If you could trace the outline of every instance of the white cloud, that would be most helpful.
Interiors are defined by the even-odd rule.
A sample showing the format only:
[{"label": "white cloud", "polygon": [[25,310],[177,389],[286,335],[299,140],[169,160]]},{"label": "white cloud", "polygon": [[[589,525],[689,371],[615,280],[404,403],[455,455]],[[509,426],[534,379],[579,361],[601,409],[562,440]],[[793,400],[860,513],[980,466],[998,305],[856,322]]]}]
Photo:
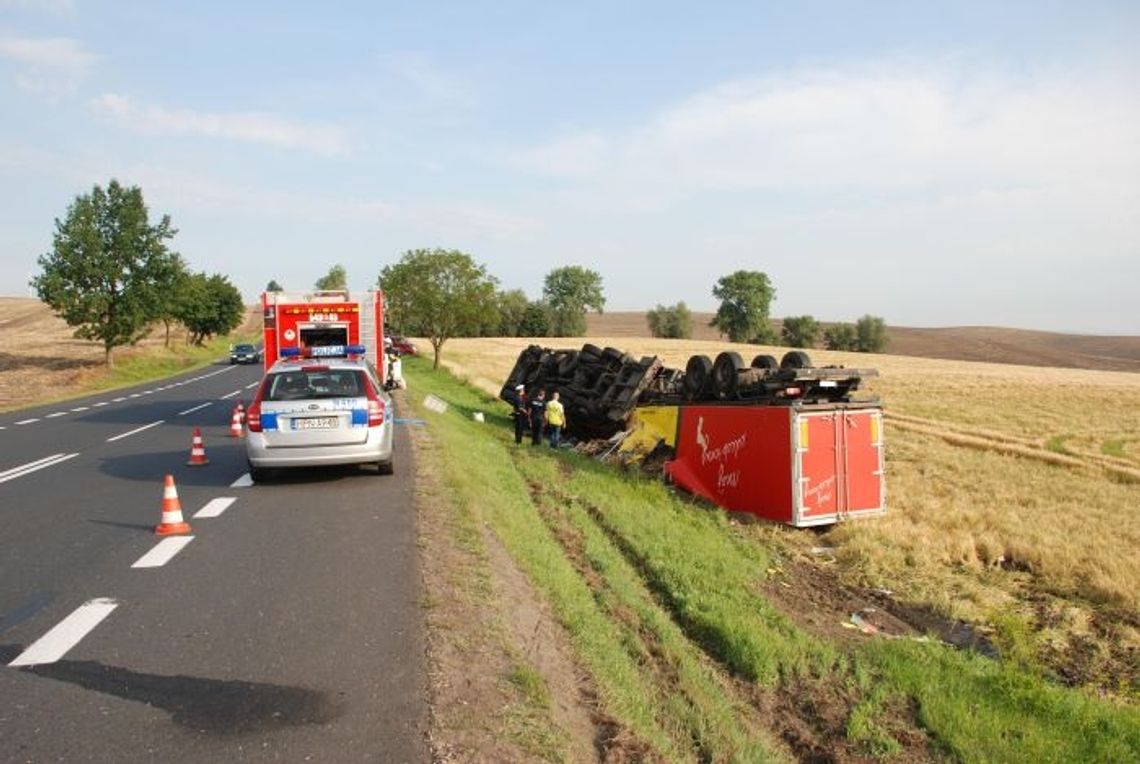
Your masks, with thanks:
[{"label": "white cloud", "polygon": [[852,69],[798,70],[763,78],[720,84],[669,105],[635,128],[607,133],[593,129],[513,152],[508,163],[539,175],[576,180],[610,189],[635,204],[664,204],[701,191],[748,191],[954,193],[1021,186],[1061,184],[1104,174],[1134,180],[1140,167],[1140,100],[1135,98],[1137,83],[1077,73],[1046,72],[1032,77],[1017,77],[949,65],[919,67],[910,62],[884,62]]},{"label": "white cloud", "polygon": [[126,96],[107,92],[94,100],[91,105],[95,111],[121,126],[139,133],[150,135],[195,135],[267,145],[279,148],[301,150],[328,156],[343,155],[350,152],[350,142],[343,128],[327,124],[298,122],[261,112],[219,113],[136,105]]},{"label": "white cloud", "polygon": [[15,79],[18,86],[25,91],[55,96],[71,93],[78,87],[101,57],[88,51],[79,40],[64,37],[34,38],[5,36],[0,38],[0,57],[12,62],[16,67]]}]

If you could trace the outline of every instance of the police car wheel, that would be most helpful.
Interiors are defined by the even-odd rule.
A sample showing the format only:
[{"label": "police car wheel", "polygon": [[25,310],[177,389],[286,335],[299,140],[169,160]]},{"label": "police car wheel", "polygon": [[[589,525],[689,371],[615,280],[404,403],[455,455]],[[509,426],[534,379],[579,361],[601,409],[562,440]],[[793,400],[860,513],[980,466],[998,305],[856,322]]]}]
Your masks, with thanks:
[{"label": "police car wheel", "polygon": [[249,465],[249,471],[250,479],[255,483],[267,482],[268,469],[260,468]]},{"label": "police car wheel", "polygon": [[394,474],[394,463],[391,457],[390,459],[383,461],[377,463],[377,474],[382,475],[390,475]]}]

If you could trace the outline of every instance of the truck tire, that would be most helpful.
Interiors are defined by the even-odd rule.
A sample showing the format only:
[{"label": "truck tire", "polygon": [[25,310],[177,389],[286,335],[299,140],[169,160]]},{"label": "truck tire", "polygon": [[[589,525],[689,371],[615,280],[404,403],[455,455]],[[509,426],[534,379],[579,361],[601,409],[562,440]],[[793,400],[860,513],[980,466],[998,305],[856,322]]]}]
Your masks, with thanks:
[{"label": "truck tire", "polygon": [[812,364],[811,360],[807,353],[802,351],[789,351],[782,358],[780,365],[781,369],[800,369],[811,368]]},{"label": "truck tire", "polygon": [[602,350],[598,346],[588,343],[583,345],[580,352],[580,356],[586,356],[590,360],[595,362],[601,359],[602,355]]},{"label": "truck tire", "polygon": [[713,388],[716,395],[722,399],[730,399],[735,397],[736,393],[738,372],[745,368],[741,357],[738,353],[731,351],[726,351],[719,354],[714,363],[712,373]]},{"label": "truck tire", "polygon": [[686,366],[684,381],[684,388],[687,400],[699,400],[706,394],[711,380],[713,365],[712,361],[705,355],[693,355],[689,360]]},{"label": "truck tire", "polygon": [[766,354],[759,354],[752,359],[751,368],[767,370],[772,371],[780,368],[780,364],[774,356]]}]

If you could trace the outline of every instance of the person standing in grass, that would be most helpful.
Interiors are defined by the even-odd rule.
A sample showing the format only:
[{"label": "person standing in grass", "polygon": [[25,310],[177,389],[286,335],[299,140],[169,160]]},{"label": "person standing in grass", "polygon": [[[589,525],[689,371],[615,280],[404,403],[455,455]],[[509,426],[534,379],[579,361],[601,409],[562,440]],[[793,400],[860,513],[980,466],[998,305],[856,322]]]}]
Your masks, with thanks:
[{"label": "person standing in grass", "polygon": [[524,385],[520,384],[515,387],[514,391],[508,402],[512,405],[512,417],[514,421],[515,435],[515,440],[516,444],[521,445],[524,433],[529,423],[529,409]]},{"label": "person standing in grass", "polygon": [[562,430],[566,423],[566,418],[563,405],[560,400],[560,396],[557,390],[552,393],[551,400],[546,404],[545,411],[545,418],[549,433],[550,445],[553,448],[558,448],[560,443],[561,435]]},{"label": "person standing in grass", "polygon": [[542,441],[545,422],[545,412],[547,404],[544,390],[539,389],[535,397],[530,399],[529,404],[529,413],[532,441],[532,445],[539,445]]}]

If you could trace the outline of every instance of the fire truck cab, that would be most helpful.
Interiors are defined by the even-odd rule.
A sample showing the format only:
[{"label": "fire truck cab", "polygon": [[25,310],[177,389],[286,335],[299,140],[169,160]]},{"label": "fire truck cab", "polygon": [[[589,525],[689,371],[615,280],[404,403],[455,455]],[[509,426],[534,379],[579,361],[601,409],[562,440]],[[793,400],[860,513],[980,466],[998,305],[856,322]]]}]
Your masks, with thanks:
[{"label": "fire truck cab", "polygon": [[316,347],[363,345],[366,350],[365,355],[385,382],[386,366],[384,359],[383,313],[383,293],[377,289],[355,294],[345,290],[320,290],[308,293],[264,292],[262,296],[264,328],[264,369],[269,370],[279,358],[284,348],[295,348],[302,354]]}]

